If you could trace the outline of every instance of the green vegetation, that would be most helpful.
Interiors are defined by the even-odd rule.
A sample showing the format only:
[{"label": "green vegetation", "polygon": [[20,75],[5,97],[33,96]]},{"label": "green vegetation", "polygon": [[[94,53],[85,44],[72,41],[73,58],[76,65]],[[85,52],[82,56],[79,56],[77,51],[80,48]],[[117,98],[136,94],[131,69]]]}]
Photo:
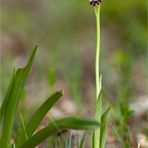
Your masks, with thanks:
[{"label": "green vegetation", "polygon": [[48,98],[38,109],[32,117],[30,121],[27,125],[24,124],[24,120],[21,115],[22,125],[21,129],[18,133],[13,143],[11,143],[11,140],[13,131],[13,127],[16,113],[20,99],[21,96],[24,89],[25,82],[31,67],[36,52],[37,46],[36,46],[31,55],[29,60],[27,64],[24,68],[16,70],[13,74],[5,97],[1,106],[0,111],[1,122],[3,126],[2,128],[1,143],[1,148],[8,148],[12,146],[19,148],[24,148],[28,147],[32,148],[36,146],[41,142],[51,135],[62,129],[66,129],[66,128],[70,129],[83,130],[93,129],[99,127],[99,123],[93,120],[84,119],[71,117],[67,117],[53,120],[47,124],[49,125],[35,133],[36,130],[48,111],[49,111],[54,104],[59,100],[62,95],[62,93],[61,92],[57,92]]},{"label": "green vegetation", "polygon": [[[146,102],[148,94],[147,89],[147,10],[147,3],[145,0],[139,1],[131,0],[118,2],[114,0],[106,1],[93,0],[89,1],[71,0],[70,1],[48,0],[37,1],[31,0],[14,0],[8,1],[2,0],[0,7],[0,23],[1,27],[0,44],[1,42],[0,53],[1,62],[0,69],[0,147],[5,148],[11,147],[15,148],[24,147],[33,147],[37,146],[53,148],[82,148],[89,147],[94,148],[115,147],[121,147],[125,148],[138,147],[138,143],[143,147],[148,147],[146,144],[147,128],[147,104]],[[40,45],[36,55],[37,45],[33,51],[28,62],[26,62],[27,56],[30,52],[30,47],[37,43]],[[19,69],[13,67],[24,67]],[[95,9],[95,16],[93,9]]]}]

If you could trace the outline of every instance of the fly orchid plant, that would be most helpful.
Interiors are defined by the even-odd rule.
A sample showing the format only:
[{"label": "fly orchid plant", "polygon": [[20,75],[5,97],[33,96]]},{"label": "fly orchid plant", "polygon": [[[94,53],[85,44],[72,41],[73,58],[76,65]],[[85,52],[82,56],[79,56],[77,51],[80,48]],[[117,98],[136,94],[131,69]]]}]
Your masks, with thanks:
[{"label": "fly orchid plant", "polygon": [[95,119],[100,123],[100,127],[97,129],[93,131],[92,142],[92,148],[104,148],[105,146],[106,128],[109,115],[110,109],[109,107],[102,115],[102,112],[102,79],[102,75],[100,75],[100,12],[101,0],[90,0],[90,5],[92,5],[94,7],[96,19],[96,61],[95,65],[96,83],[96,104]]}]

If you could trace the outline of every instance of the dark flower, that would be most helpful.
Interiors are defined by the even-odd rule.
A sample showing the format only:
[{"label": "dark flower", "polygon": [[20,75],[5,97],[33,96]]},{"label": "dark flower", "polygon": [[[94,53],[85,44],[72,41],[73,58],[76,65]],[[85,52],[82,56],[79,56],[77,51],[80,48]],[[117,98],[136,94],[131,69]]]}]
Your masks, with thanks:
[{"label": "dark flower", "polygon": [[101,2],[101,0],[89,0],[91,5],[95,6],[100,4]]}]

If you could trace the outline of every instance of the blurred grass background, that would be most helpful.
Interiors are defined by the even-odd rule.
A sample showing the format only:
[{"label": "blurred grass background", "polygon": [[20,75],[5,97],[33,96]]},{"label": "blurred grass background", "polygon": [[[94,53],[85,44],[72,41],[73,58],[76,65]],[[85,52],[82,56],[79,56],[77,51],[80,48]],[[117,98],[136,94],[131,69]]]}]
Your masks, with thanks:
[{"label": "blurred grass background", "polygon": [[[1,0],[1,8],[0,12],[1,24],[0,48],[1,58],[1,68],[0,72],[1,76],[1,83],[0,102],[5,93],[13,67],[23,65],[26,58],[35,44],[39,44],[39,48],[35,59],[35,63],[29,79],[24,97],[31,98],[35,98],[36,102],[34,104],[41,101],[40,99],[46,97],[54,89],[64,89],[64,97],[71,101],[81,110],[80,106],[84,104],[83,112],[92,112],[92,108],[94,108],[95,94],[95,68],[94,64],[95,58],[95,19],[93,9],[86,0],[81,1],[77,0],[64,1],[56,0]],[[147,81],[146,75],[147,33],[147,21],[146,17],[147,13],[147,2],[144,0],[137,1],[133,0],[122,0],[118,2],[113,0],[103,0],[101,8],[101,72],[103,76],[103,86],[105,91],[108,95],[108,99],[125,99],[129,101],[133,101],[140,96],[147,95],[146,83]]]}]

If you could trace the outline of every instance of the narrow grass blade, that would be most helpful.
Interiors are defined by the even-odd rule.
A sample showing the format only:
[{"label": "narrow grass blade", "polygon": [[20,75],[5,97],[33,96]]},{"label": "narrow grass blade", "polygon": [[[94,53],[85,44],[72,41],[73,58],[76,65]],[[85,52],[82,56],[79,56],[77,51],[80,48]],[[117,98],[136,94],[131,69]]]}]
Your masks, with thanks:
[{"label": "narrow grass blade", "polygon": [[122,148],[126,148],[126,146],[124,142],[124,138],[122,137],[120,133],[116,127],[112,125],[113,130],[115,134],[119,140],[122,146]]},{"label": "narrow grass blade", "polygon": [[49,124],[46,128],[44,128],[38,132],[28,139],[25,143],[20,146],[20,148],[24,148],[29,147],[27,148],[32,148],[36,146],[41,142],[51,135],[62,129],[69,129],[82,130],[95,129],[99,127],[99,123],[93,120],[84,119],[80,119],[71,117],[67,117],[67,118],[58,119],[51,122]]},{"label": "narrow grass blade", "polygon": [[29,72],[34,58],[36,52],[37,46],[36,46],[33,51],[27,64],[24,68],[20,69],[17,70],[15,76],[13,78],[13,84],[10,83],[11,86],[8,88],[12,91],[7,91],[10,93],[5,96],[9,97],[10,98],[5,98],[7,101],[6,106],[8,107],[4,107],[5,111],[3,119],[3,123],[2,134],[1,148],[7,148],[9,147],[11,135],[13,124],[14,119],[18,104],[20,98],[24,89],[24,86]]},{"label": "narrow grass blade", "polygon": [[[60,91],[58,92],[57,92],[50,96],[38,109],[32,117],[26,128],[28,137],[31,137],[33,133],[34,133],[36,129],[39,125],[42,120],[46,114],[52,107],[60,98],[62,96],[62,92]],[[19,146],[26,140],[25,137],[25,132],[24,134],[23,130],[21,130],[18,135],[16,139],[17,139],[16,141],[16,145]]]},{"label": "narrow grass blade", "polygon": [[[95,117],[96,121],[98,121],[101,125],[101,121],[102,109],[102,91],[101,89],[98,97],[98,98],[96,102],[96,110]],[[95,130],[94,133],[93,138],[95,139],[92,139],[92,140],[94,147],[95,148],[99,147],[100,139],[100,128],[99,128]]]},{"label": "narrow grass blade", "polygon": [[27,141],[28,137],[25,124],[23,118],[21,114],[20,115],[21,121],[23,130],[25,135],[25,138]]},{"label": "narrow grass blade", "polygon": [[58,139],[59,141],[58,136],[56,139],[55,137],[55,141],[54,144],[55,148],[58,148]]},{"label": "narrow grass blade", "polygon": [[105,148],[105,143],[106,139],[105,141],[106,136],[106,132],[107,124],[109,116],[109,115],[111,108],[109,107],[103,114],[101,118],[101,122],[100,133],[100,137],[101,135],[100,140],[100,148]]},{"label": "narrow grass blade", "polygon": [[79,148],[83,148],[84,146],[84,142],[86,134],[86,133],[85,131],[80,141],[80,145]]},{"label": "narrow grass blade", "polygon": [[101,122],[102,109],[102,91],[101,89],[98,97],[98,98],[96,102],[96,108],[95,119],[100,120]]},{"label": "narrow grass blade", "polygon": [[10,99],[11,92],[13,88],[14,82],[15,78],[14,80],[15,75],[15,71],[14,69],[9,85],[7,91],[2,104],[0,110],[0,123],[4,115],[6,109],[9,102],[9,97]]},{"label": "narrow grass blade", "polygon": [[57,136],[57,140],[55,141],[57,141],[55,147],[56,148],[63,148],[62,142],[59,136]]},{"label": "narrow grass blade", "polygon": [[28,136],[31,136],[38,126],[39,124],[46,114],[52,107],[61,97],[62,96],[62,92],[60,91],[55,93],[47,99],[39,108],[35,113],[31,119],[28,125],[27,132],[28,130]]},{"label": "narrow grass blade", "polygon": [[128,124],[126,127],[127,133],[127,142],[128,148],[131,148],[130,141],[130,132]]},{"label": "narrow grass blade", "polygon": [[70,131],[69,136],[66,142],[65,147],[66,148],[72,148],[72,133]]},{"label": "narrow grass blade", "polygon": [[92,134],[92,146],[90,147],[95,148],[95,131],[93,131]]}]

